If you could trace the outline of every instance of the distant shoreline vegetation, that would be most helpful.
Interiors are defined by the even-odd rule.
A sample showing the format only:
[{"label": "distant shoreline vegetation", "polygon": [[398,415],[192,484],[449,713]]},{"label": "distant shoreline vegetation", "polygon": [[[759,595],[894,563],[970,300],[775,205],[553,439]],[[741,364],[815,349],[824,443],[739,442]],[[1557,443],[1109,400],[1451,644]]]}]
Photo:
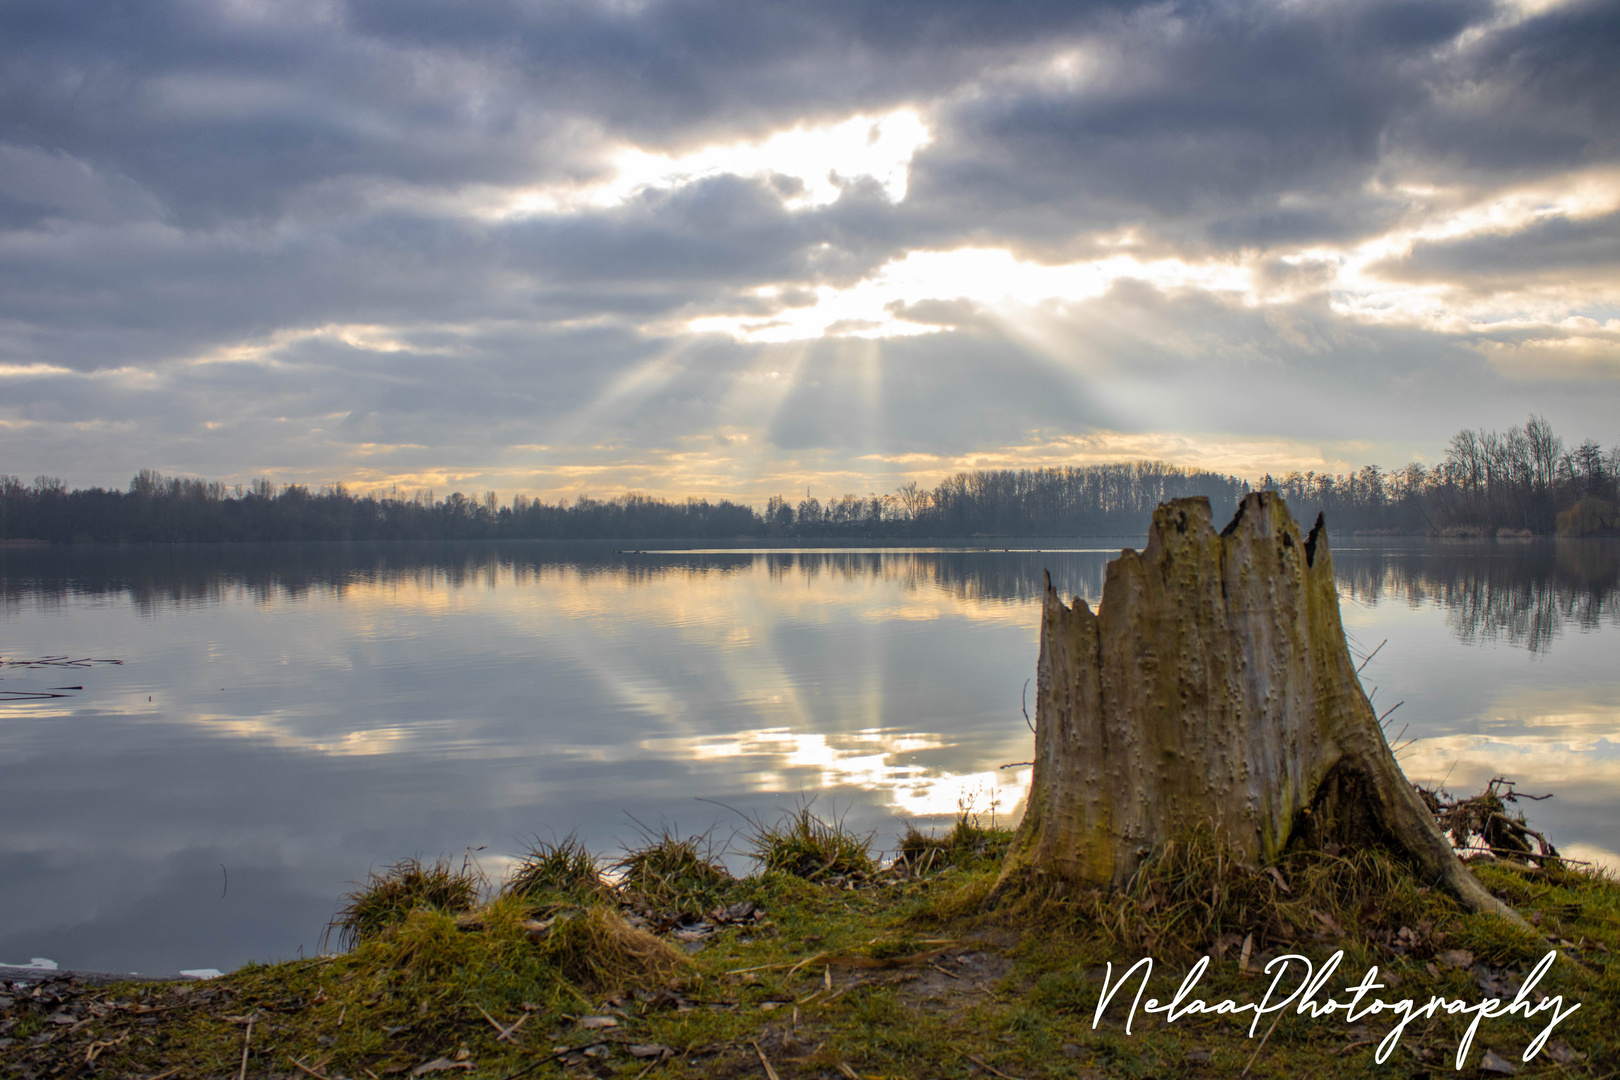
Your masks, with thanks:
[{"label": "distant shoreline vegetation", "polygon": [[373,540],[542,539],[928,538],[933,537],[1133,535],[1144,531],[1154,507],[1166,499],[1200,495],[1227,507],[1255,488],[1281,491],[1301,521],[1324,513],[1333,532],[1447,536],[1620,535],[1620,445],[1606,452],[1593,440],[1569,449],[1543,418],[1532,416],[1523,429],[1460,432],[1450,442],[1446,461],[1432,467],[1415,462],[1390,473],[1371,465],[1349,475],[1294,472],[1253,482],[1239,477],[1147,461],[1068,467],[960,472],[930,490],[909,482],[894,493],[797,502],[774,495],[762,511],[727,500],[668,500],[637,494],[552,504],[519,495],[503,506],[493,491],[477,496],[420,492],[408,497],[355,495],[339,483],[319,490],[261,480],[246,488],[141,470],[126,491],[92,488],[69,491],[60,479],[40,476],[31,484],[0,474],[0,541],[127,543]]}]

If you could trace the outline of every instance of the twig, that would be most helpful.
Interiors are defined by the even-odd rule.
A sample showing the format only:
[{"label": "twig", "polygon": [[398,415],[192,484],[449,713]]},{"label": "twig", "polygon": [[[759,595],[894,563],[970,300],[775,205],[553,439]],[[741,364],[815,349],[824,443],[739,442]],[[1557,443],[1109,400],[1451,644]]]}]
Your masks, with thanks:
[{"label": "twig", "polygon": [[297,1058],[288,1058],[294,1066],[305,1073],[320,1080],[329,1080],[329,1078],[309,1067],[303,1064]]},{"label": "twig", "polygon": [[[540,1057],[528,1066],[507,1075],[501,1080],[515,1080],[532,1072],[542,1065],[552,1061],[562,1055],[552,1054]],[[641,1075],[645,1077],[645,1070]]]},{"label": "twig", "polygon": [[1377,654],[1387,642],[1387,638],[1367,656],[1356,670],[1356,674],[1359,675],[1361,671]]},{"label": "twig", "polygon": [[1027,708],[1027,691],[1030,680],[1026,679],[1021,696],[1021,705],[1024,718],[1029,729],[1033,733],[1037,732],[1035,727],[1029,716]]},{"label": "twig", "polygon": [[[1543,862],[1552,861],[1582,865],[1592,865],[1591,861],[1569,858],[1562,855],[1530,852],[1508,848],[1495,847],[1482,843],[1463,850],[1468,851],[1485,851],[1492,855],[1510,855],[1522,859],[1535,859]],[[1544,869],[1544,867],[1534,867],[1531,869]]]},{"label": "twig", "polygon": [[[769,964],[739,969],[734,969],[723,972],[726,975],[733,975],[766,970],[770,970],[787,967],[796,967],[802,964],[795,964],[784,962],[782,963]],[[816,957],[811,958],[813,961]]]},{"label": "twig", "polygon": [[751,1044],[755,1050],[758,1057],[765,1071],[768,1080],[781,1080],[757,1042],[751,1040]]},{"label": "twig", "polygon": [[1279,1022],[1282,1014],[1279,1012],[1270,1027],[1246,1065],[1240,1076],[1246,1076],[1261,1051]]},{"label": "twig", "polygon": [[977,1057],[959,1049],[957,1052],[981,1068],[997,1076],[1003,1077],[1006,1080],[1021,1080],[1021,1078],[1012,1076],[995,1068]]},{"label": "twig", "polygon": [[1032,761],[1024,761],[1005,764],[999,766],[1000,769],[1004,769],[1013,767],[1036,764]]},{"label": "twig", "polygon": [[[793,964],[787,973],[787,977],[791,977],[801,968],[824,958],[826,953],[819,953]],[[770,965],[773,966],[783,966],[781,965]]]},{"label": "twig", "polygon": [[238,1080],[245,1080],[247,1069],[250,1043],[254,1020],[254,1017],[250,1016],[247,1022],[244,1038],[241,1063]]},{"label": "twig", "polygon": [[857,979],[846,984],[832,993],[819,1004],[825,1005],[841,996],[848,991],[867,984]]},{"label": "twig", "polygon": [[495,1028],[498,1033],[496,1042],[505,1041],[516,1044],[515,1033],[532,1014],[525,1014],[509,1027],[503,1025],[499,1022],[480,1006],[475,1006],[488,1022]]}]

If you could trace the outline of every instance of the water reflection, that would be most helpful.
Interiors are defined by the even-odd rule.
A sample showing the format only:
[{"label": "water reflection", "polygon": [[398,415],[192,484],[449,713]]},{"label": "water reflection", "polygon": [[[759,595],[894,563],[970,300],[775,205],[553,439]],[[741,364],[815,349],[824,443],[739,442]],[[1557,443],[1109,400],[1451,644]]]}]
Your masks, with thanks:
[{"label": "water reflection", "polygon": [[1104,562],[1120,549],[1108,541],[1088,541],[1087,547],[1053,546],[1002,548],[622,551],[609,542],[503,543],[184,545],[114,548],[0,549],[0,603],[12,609],[23,603],[51,605],[72,596],[128,595],[141,611],[218,602],[244,596],[262,602],[379,586],[458,589],[528,583],[562,571],[582,580],[610,577],[631,586],[699,572],[724,576],[761,570],[774,580],[834,578],[847,582],[865,579],[896,584],[908,590],[939,589],[961,600],[1031,601],[1040,595],[1043,571],[1050,570],[1059,588],[1095,600],[1101,593]]},{"label": "water reflection", "polygon": [[1620,544],[1603,540],[1542,539],[1519,541],[1455,542],[1371,549],[1357,548],[1335,552],[1335,568],[1344,591],[1367,604],[1387,600],[1437,605],[1445,610],[1447,624],[1462,642],[1472,644],[1502,640],[1535,653],[1545,652],[1566,629],[1595,630],[1604,623],[1620,627]]},{"label": "water reflection", "polygon": [[[525,837],[573,831],[604,853],[635,835],[634,820],[727,830],[738,820],[714,802],[761,816],[809,796],[890,844],[903,818],[945,821],[964,805],[1015,817],[1028,780],[1029,736],[1018,703],[1034,668],[1043,571],[1065,592],[1098,601],[1107,563],[1128,540],[1037,552],[1051,540],[986,549],[622,552],[610,544],[338,545],[0,551],[0,629],[6,655],[89,655],[125,659],[124,666],[75,672],[71,697],[12,701],[0,714],[0,961],[46,955],[66,965],[163,971],[284,957],[314,945],[338,894],[370,865],[483,845],[494,867]],[[1534,811],[1553,839],[1602,855],[1619,832],[1620,682],[1611,664],[1620,545],[1543,543],[1516,545],[1343,544],[1335,553],[1350,634],[1365,647],[1390,639],[1366,675],[1412,722],[1408,772],[1461,790],[1504,769],[1560,795]],[[4,668],[0,690],[62,684],[48,671]]]},{"label": "water reflection", "polygon": [[[606,578],[629,588],[699,574],[725,576],[761,571],[774,581],[865,580],[896,585],[907,592],[938,591],[961,601],[1001,601],[1023,606],[1039,597],[1045,570],[1064,594],[1078,594],[1094,604],[1100,599],[1106,563],[1119,549],[1109,541],[1088,541],[1088,547],[1035,548],[1030,541],[1010,541],[1011,548],[932,549],[620,551],[610,543],[208,545],[110,549],[0,549],[0,604],[13,613],[23,603],[49,607],[73,596],[127,595],[141,612],[250,598],[259,603],[382,587],[419,592],[528,585],[563,575],[581,583]],[[1392,600],[1442,607],[1457,638],[1468,644],[1502,640],[1542,653],[1567,629],[1592,630],[1605,623],[1620,626],[1620,544],[1602,540],[1446,541],[1393,541],[1375,546],[1347,537],[1335,549],[1336,570],[1346,595],[1369,604]]]}]

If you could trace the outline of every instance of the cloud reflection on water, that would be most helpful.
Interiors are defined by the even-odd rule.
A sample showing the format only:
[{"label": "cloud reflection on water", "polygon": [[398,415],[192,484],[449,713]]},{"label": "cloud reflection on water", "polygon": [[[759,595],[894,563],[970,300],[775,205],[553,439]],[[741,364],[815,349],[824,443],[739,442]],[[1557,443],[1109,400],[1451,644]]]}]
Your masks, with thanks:
[{"label": "cloud reflection on water", "polygon": [[[739,820],[697,796],[765,818],[805,797],[890,844],[902,818],[945,821],[965,802],[1016,817],[1029,770],[998,767],[1030,756],[1018,698],[1034,673],[1041,574],[1096,603],[1112,547],[1091,550],[623,554],[606,545],[346,545],[0,552],[0,608],[8,649],[87,651],[129,662],[84,674],[82,694],[0,712],[0,910],[0,956],[47,955],[66,964],[156,970],[282,957],[313,945],[336,896],[371,865],[484,845],[486,866],[500,867],[529,835],[579,834],[599,852],[635,838],[634,820],[730,830]],[[1532,806],[1531,819],[1572,850],[1609,858],[1620,822],[1620,683],[1611,664],[1620,547],[1558,545],[1371,545],[1346,541],[1335,550],[1347,627],[1364,652],[1390,639],[1365,676],[1417,740],[1402,756],[1410,775],[1472,791],[1499,770],[1558,798]],[[231,894],[218,896],[218,864],[230,866]]]}]

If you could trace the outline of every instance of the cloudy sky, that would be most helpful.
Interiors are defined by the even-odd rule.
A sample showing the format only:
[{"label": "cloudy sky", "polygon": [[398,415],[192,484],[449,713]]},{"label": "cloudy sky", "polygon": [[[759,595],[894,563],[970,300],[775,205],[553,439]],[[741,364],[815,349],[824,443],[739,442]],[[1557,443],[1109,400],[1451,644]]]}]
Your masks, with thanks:
[{"label": "cloudy sky", "polygon": [[243,482],[254,479],[565,497],[639,491],[762,499],[769,494],[879,492],[967,467],[1153,457],[1243,473],[1435,460],[1459,427],[1506,427],[1540,411],[1568,438],[1620,439],[1620,4],[1534,0],[1236,0],[1208,3],[855,2],[262,0],[9,1],[0,7],[0,472],[122,487],[138,467]]}]

